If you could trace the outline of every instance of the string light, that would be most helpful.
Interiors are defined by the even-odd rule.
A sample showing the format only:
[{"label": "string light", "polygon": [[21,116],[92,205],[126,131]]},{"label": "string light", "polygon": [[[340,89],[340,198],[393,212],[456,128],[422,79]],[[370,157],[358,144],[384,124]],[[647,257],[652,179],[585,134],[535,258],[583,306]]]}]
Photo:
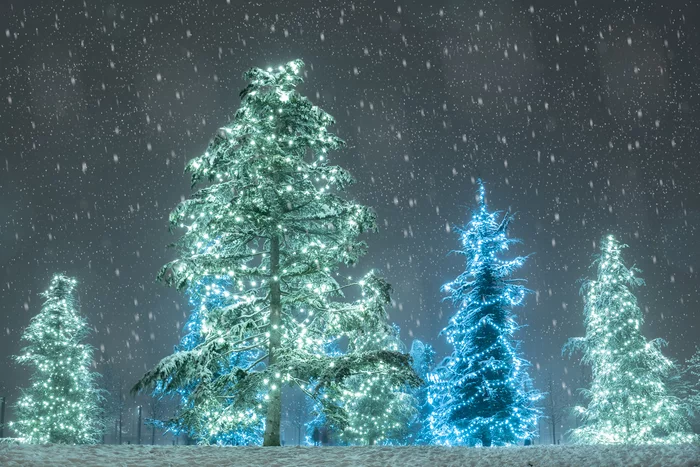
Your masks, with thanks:
[{"label": "string light", "polygon": [[569,345],[573,349],[580,348],[583,352],[583,361],[591,365],[593,380],[588,394],[590,398],[588,406],[575,408],[583,421],[583,426],[572,430],[572,439],[579,443],[594,444],[671,444],[692,442],[696,437],[690,433],[690,428],[676,399],[668,393],[665,383],[674,364],[661,353],[658,341],[646,341],[640,329],[644,319],[635,297],[630,291],[631,287],[643,284],[642,280],[635,276],[635,269],[626,267],[622,260],[621,250],[626,247],[610,235],[601,241],[601,254],[598,260],[598,278],[586,284],[587,291],[584,310],[587,336],[572,340]]},{"label": "string light", "polygon": [[429,382],[427,400],[432,409],[428,417],[424,436],[434,444],[449,445],[508,445],[534,436],[534,428],[541,413],[535,404],[543,396],[533,389],[526,370],[529,364],[517,354],[517,343],[511,339],[518,327],[509,308],[521,304],[528,290],[510,277],[513,271],[524,265],[525,257],[503,260],[497,256],[518,240],[507,238],[507,229],[512,217],[509,213],[501,219],[497,212],[489,212],[486,205],[484,185],[479,181],[479,207],[465,229],[458,229],[462,246],[458,252],[467,258],[466,270],[454,281],[443,286],[458,310],[442,333],[454,347],[454,352],[427,378]]},{"label": "string light", "polygon": [[[410,424],[417,412],[417,400],[408,388],[404,386],[397,387],[390,376],[381,372],[372,372],[351,377],[340,388],[337,395],[339,403],[347,413],[347,422],[340,434],[340,439],[350,445],[406,444]],[[370,336],[358,335],[350,347],[352,352],[366,352],[380,350],[388,350],[405,353],[405,347],[399,338],[399,329],[394,327],[387,332],[380,332]]]},{"label": "string light", "polygon": [[92,349],[89,345],[81,343],[88,333],[87,323],[78,313],[74,293],[77,281],[59,273],[52,278],[49,289],[42,294],[45,299],[41,312],[34,317],[21,338],[28,343],[16,360],[34,369],[31,386],[23,391],[16,407],[18,421],[9,423],[22,442],[31,443],[97,444],[102,434],[98,391],[95,384],[96,373],[89,370],[92,359]]},{"label": "string light", "polygon": [[[179,258],[164,267],[159,277],[181,289],[204,286],[219,287],[231,295],[220,304],[207,303],[197,337],[144,376],[134,389],[152,388],[160,383],[165,392],[185,390],[187,403],[180,415],[184,424],[201,424],[202,419],[212,422],[204,427],[199,442],[207,443],[241,427],[235,425],[253,413],[266,414],[264,444],[279,445],[280,400],[283,389],[293,384],[315,399],[329,395],[321,390],[325,385],[336,384],[355,372],[366,372],[390,358],[395,364],[395,373],[416,381],[404,354],[386,351],[356,355],[330,355],[326,349],[335,342],[384,329],[387,317],[384,307],[389,301],[389,285],[371,271],[361,283],[342,279],[336,274],[341,265],[354,265],[367,249],[358,235],[376,228],[375,214],[368,208],[338,196],[354,179],[341,168],[330,165],[328,155],[345,144],[328,130],[334,119],[296,91],[303,63],[298,60],[268,71],[255,68],[245,73],[249,84],[241,94],[243,101],[232,122],[222,128],[204,153],[186,166],[198,191],[193,197],[180,203],[170,216],[171,225],[185,230],[177,245]],[[342,297],[354,288],[361,298],[350,302]],[[216,278],[218,285],[208,282],[209,278]]]}]

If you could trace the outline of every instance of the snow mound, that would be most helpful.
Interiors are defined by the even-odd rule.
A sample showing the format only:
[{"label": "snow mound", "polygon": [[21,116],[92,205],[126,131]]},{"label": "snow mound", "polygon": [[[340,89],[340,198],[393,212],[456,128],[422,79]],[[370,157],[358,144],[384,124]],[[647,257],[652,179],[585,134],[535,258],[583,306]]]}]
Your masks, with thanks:
[{"label": "snow mound", "polygon": [[47,445],[0,445],[0,467],[29,466],[202,466],[248,466],[261,467],[318,466],[379,467],[398,466],[402,467],[421,466],[528,467],[635,466],[644,467],[700,467],[700,446],[685,445],[675,446],[540,446],[497,448],[429,447],[425,446],[393,447],[281,447],[273,448],[251,447],[104,445],[85,446]]}]

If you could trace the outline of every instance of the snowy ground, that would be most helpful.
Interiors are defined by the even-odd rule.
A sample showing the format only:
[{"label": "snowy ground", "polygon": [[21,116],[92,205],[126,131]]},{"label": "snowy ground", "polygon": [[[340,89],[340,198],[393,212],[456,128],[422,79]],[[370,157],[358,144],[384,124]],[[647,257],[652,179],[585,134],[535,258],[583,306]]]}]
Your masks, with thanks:
[{"label": "snowy ground", "polygon": [[273,467],[304,466],[375,466],[379,467],[396,466],[404,467],[419,466],[436,467],[440,466],[547,467],[617,466],[664,467],[675,466],[700,467],[700,446],[653,447],[589,446],[538,446],[483,449],[479,448],[403,447],[282,447],[278,448],[236,447],[102,445],[90,446],[62,446],[54,445],[32,446],[0,445],[0,467],[29,466],[198,466],[254,466]]}]

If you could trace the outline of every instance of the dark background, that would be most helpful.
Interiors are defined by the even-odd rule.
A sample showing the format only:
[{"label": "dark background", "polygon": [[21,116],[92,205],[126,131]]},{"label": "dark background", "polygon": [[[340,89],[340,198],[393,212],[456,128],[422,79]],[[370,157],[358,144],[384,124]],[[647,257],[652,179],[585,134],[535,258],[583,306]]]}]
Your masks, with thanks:
[{"label": "dark background", "polygon": [[349,195],[377,209],[381,231],[366,238],[371,248],[355,274],[379,268],[395,287],[391,319],[400,325],[406,344],[416,337],[434,344],[442,358],[449,350],[438,334],[453,310],[439,289],[463,270],[462,258],[447,255],[459,242],[450,226],[468,221],[477,177],[485,179],[491,208],[517,211],[511,233],[523,240],[516,253],[535,253],[519,274],[534,292],[517,312],[524,329],[518,334],[538,388],[546,389],[549,372],[564,392],[577,389],[581,374],[577,361],[560,357],[566,339],[583,333],[580,279],[587,276],[600,236],[613,232],[630,245],[624,256],[642,269],[648,286],[638,290],[646,337],[667,339],[666,355],[681,361],[691,355],[698,340],[698,229],[700,225],[699,157],[700,7],[696,2],[583,0],[401,1],[138,1],[2,1],[0,8],[0,391],[12,404],[30,375],[10,359],[20,351],[22,331],[41,306],[39,295],[57,270],[78,278],[82,311],[92,326],[96,360],[106,360],[127,387],[176,345],[189,310],[185,298],[154,280],[159,267],[171,258],[166,216],[190,191],[183,164],[204,150],[208,141],[238,107],[243,72],[251,66],[268,67],[302,57],[308,77],[300,91],[337,118],[337,132],[349,146],[331,157],[357,177]]}]

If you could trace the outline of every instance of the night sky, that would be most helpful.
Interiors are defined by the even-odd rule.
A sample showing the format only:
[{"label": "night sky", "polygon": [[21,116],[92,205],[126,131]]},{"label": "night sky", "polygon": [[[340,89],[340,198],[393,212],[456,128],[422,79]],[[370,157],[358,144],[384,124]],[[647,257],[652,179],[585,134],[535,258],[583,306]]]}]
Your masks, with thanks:
[{"label": "night sky", "polygon": [[267,68],[299,57],[306,62],[306,81],[298,90],[337,119],[335,130],[349,145],[329,159],[349,170],[358,180],[348,195],[376,209],[380,231],[366,236],[370,249],[352,274],[380,269],[394,287],[390,318],[400,326],[406,344],[416,337],[436,345],[440,358],[450,350],[439,334],[453,311],[439,288],[463,271],[463,258],[448,253],[459,245],[453,226],[468,222],[475,200],[475,178],[485,179],[490,208],[517,212],[510,234],[523,240],[513,253],[534,253],[518,274],[534,292],[516,314],[525,328],[518,333],[536,385],[544,390],[550,369],[563,389],[576,389],[581,372],[577,360],[560,357],[566,338],[583,334],[581,280],[595,273],[590,267],[601,236],[611,232],[630,245],[624,257],[642,269],[647,285],[637,291],[646,337],[667,339],[666,356],[683,361],[693,353],[699,335],[700,203],[700,5],[692,1],[532,0],[283,1],[206,0],[195,1],[3,0],[0,7],[0,393],[13,404],[30,373],[11,360],[21,349],[20,334],[41,307],[40,292],[46,289],[53,273],[61,271],[78,278],[81,310],[95,330],[89,338],[98,361],[106,359],[128,387],[177,344],[189,310],[184,296],[154,280],[159,268],[173,257],[167,215],[191,190],[183,165],[204,151],[209,140],[238,108],[243,73],[252,66]]}]

